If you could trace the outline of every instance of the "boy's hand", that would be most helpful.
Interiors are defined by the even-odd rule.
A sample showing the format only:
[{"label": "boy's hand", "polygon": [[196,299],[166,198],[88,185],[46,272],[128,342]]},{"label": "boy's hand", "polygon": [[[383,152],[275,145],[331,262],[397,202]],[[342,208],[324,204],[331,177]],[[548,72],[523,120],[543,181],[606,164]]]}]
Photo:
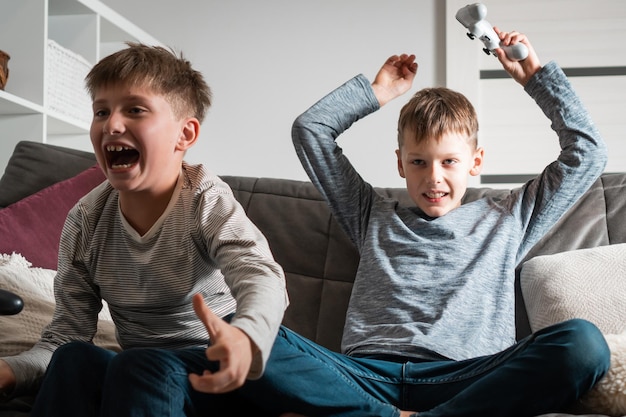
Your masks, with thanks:
[{"label": "boy's hand", "polygon": [[248,336],[241,330],[227,323],[213,313],[204,302],[203,297],[197,293],[193,298],[193,304],[196,314],[201,320],[207,329],[210,339],[210,345],[206,351],[207,358],[211,361],[218,361],[220,365],[219,371],[212,373],[206,369],[202,375],[190,374],[189,379],[193,388],[201,392],[210,393],[222,393],[231,391],[243,385],[249,372],[252,363],[253,353],[256,349],[254,344]]},{"label": "boy's hand", "polygon": [[10,392],[14,388],[16,380],[14,372],[11,368],[4,360],[0,360],[0,393],[5,392],[3,393]]},{"label": "boy's hand", "polygon": [[395,55],[389,57],[378,72],[372,85],[375,94],[381,107],[386,103],[408,91],[411,87],[417,71],[418,65],[415,61],[415,55],[402,54],[401,56]]},{"label": "boy's hand", "polygon": [[511,45],[520,42],[524,44],[528,49],[528,56],[524,60],[516,61],[510,60],[502,48],[498,48],[494,51],[504,68],[511,76],[514,79],[524,87],[534,74],[541,69],[541,65],[534,49],[525,35],[518,32],[502,32],[497,27],[493,27],[495,31],[504,45]]}]

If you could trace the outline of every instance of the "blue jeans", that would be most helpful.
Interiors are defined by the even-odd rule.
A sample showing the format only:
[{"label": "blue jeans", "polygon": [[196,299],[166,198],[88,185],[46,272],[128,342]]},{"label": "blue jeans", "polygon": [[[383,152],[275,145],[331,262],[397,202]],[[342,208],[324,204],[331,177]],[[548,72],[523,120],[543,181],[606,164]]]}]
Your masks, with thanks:
[{"label": "blue jeans", "polygon": [[374,417],[399,416],[399,409],[420,411],[420,417],[445,416],[530,416],[559,411],[593,386],[609,368],[610,353],[602,335],[595,326],[585,320],[570,320],[535,333],[499,354],[462,361],[437,361],[407,362],[400,357],[362,358],[345,356],[321,347],[285,328],[281,328],[262,378],[249,381],[241,388],[228,394],[212,395],[195,392],[188,382],[188,373],[201,373],[204,369],[215,370],[217,365],[207,360],[202,349],[167,350],[159,349],[130,349],[117,354],[83,343],[73,343],[60,347],[54,354],[30,417],[110,416],[114,417],[173,416],[277,415],[288,410],[309,416]]},{"label": "blue jeans", "polygon": [[207,360],[204,348],[172,350],[149,348],[137,348],[125,350],[118,354],[84,342],[72,342],[58,348],[53,355],[30,415],[32,417],[90,417],[99,416],[122,417],[156,417],[161,416],[182,417],[199,416],[203,417],[253,415],[265,416],[257,406],[252,406],[238,399],[236,392],[217,395],[206,394],[195,391],[188,381],[189,373],[202,373],[205,369],[216,370],[219,364]]},{"label": "blue jeans", "polygon": [[262,399],[275,412],[289,410],[308,416],[376,417],[399,416],[399,409],[419,412],[420,417],[461,416],[534,416],[544,413],[561,411],[593,386],[607,372],[610,361],[610,352],[602,334],[596,326],[584,320],[574,319],[542,330],[524,339],[510,348],[497,354],[461,361],[436,361],[408,362],[404,359],[392,357],[382,358],[348,357],[325,349],[284,328],[280,331],[267,365],[266,372],[260,380],[248,382],[241,391],[252,402]]}]

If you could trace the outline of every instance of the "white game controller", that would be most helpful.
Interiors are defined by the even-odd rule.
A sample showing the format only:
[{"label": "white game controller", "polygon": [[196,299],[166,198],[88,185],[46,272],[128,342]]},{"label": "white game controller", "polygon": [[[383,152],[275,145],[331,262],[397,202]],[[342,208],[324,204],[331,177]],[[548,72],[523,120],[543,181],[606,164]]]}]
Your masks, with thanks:
[{"label": "white game controller", "polygon": [[487,13],[487,9],[485,5],[480,3],[469,4],[458,10],[455,17],[469,31],[467,34],[470,39],[474,39],[477,37],[485,44],[484,52],[489,55],[497,48],[502,48],[510,59],[519,61],[525,59],[528,55],[528,50],[526,46],[521,43],[505,46],[500,44],[499,39],[492,26],[485,19]]}]

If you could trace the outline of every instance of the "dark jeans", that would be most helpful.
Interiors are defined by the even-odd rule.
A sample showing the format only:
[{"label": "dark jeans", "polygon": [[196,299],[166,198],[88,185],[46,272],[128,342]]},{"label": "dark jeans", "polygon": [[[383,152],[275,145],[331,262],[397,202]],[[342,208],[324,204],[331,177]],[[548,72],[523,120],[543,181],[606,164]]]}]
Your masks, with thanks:
[{"label": "dark jeans", "polygon": [[289,410],[309,416],[376,417],[399,416],[399,409],[419,412],[419,417],[452,416],[458,417],[493,416],[534,416],[544,413],[561,411],[592,387],[607,372],[610,362],[610,352],[602,334],[596,326],[585,320],[574,319],[539,331],[506,350],[493,355],[461,361],[438,361],[408,362],[392,358],[388,360],[349,357],[329,351],[286,329],[281,329],[262,379],[249,382],[242,391],[253,401],[264,397],[275,412]]},{"label": "dark jeans", "polygon": [[144,348],[130,349],[117,353],[83,342],[72,342],[60,347],[55,351],[32,410],[30,417],[87,417],[102,416],[119,417],[130,416],[137,417],[230,416],[237,417],[247,415],[270,417],[257,407],[237,398],[236,392],[218,395],[204,394],[194,390],[188,380],[189,373],[202,373],[205,369],[217,370],[217,363],[208,361],[203,348],[171,350]]},{"label": "dark jeans", "polygon": [[[420,417],[445,416],[530,416],[559,411],[593,386],[609,368],[610,354],[601,332],[592,324],[583,320],[571,320],[540,331],[498,354],[462,361],[436,361],[414,362],[349,357],[327,350],[285,328],[281,328],[263,377],[259,380],[249,381],[240,389],[226,395],[208,395],[194,391],[187,380],[190,372],[200,373],[205,369],[215,369],[216,364],[207,360],[202,349],[169,350],[155,349],[131,349],[117,354],[83,343],[73,343],[60,347],[54,354],[31,416],[66,417],[108,416],[121,417],[264,415],[260,408],[275,414],[291,410],[308,416],[376,417],[399,416],[399,409],[420,411]],[[259,407],[254,412],[248,407],[255,404]]]}]

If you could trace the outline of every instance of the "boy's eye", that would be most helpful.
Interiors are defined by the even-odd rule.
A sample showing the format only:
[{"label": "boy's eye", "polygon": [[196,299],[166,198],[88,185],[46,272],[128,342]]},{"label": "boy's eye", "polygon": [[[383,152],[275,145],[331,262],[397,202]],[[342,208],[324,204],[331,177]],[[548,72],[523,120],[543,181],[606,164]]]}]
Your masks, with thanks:
[{"label": "boy's eye", "polygon": [[133,107],[129,109],[129,113],[134,114],[139,114],[145,111],[143,109],[139,107]]},{"label": "boy's eye", "polygon": [[423,160],[415,159],[417,160],[413,160],[412,159],[411,164],[416,165],[424,165],[425,162]]},{"label": "boy's eye", "polygon": [[97,117],[102,117],[107,115],[109,113],[105,110],[101,109],[98,109],[94,111],[94,116]]},{"label": "boy's eye", "polygon": [[445,163],[443,164],[449,165],[454,164],[457,162],[453,159],[447,159],[443,161]]}]

